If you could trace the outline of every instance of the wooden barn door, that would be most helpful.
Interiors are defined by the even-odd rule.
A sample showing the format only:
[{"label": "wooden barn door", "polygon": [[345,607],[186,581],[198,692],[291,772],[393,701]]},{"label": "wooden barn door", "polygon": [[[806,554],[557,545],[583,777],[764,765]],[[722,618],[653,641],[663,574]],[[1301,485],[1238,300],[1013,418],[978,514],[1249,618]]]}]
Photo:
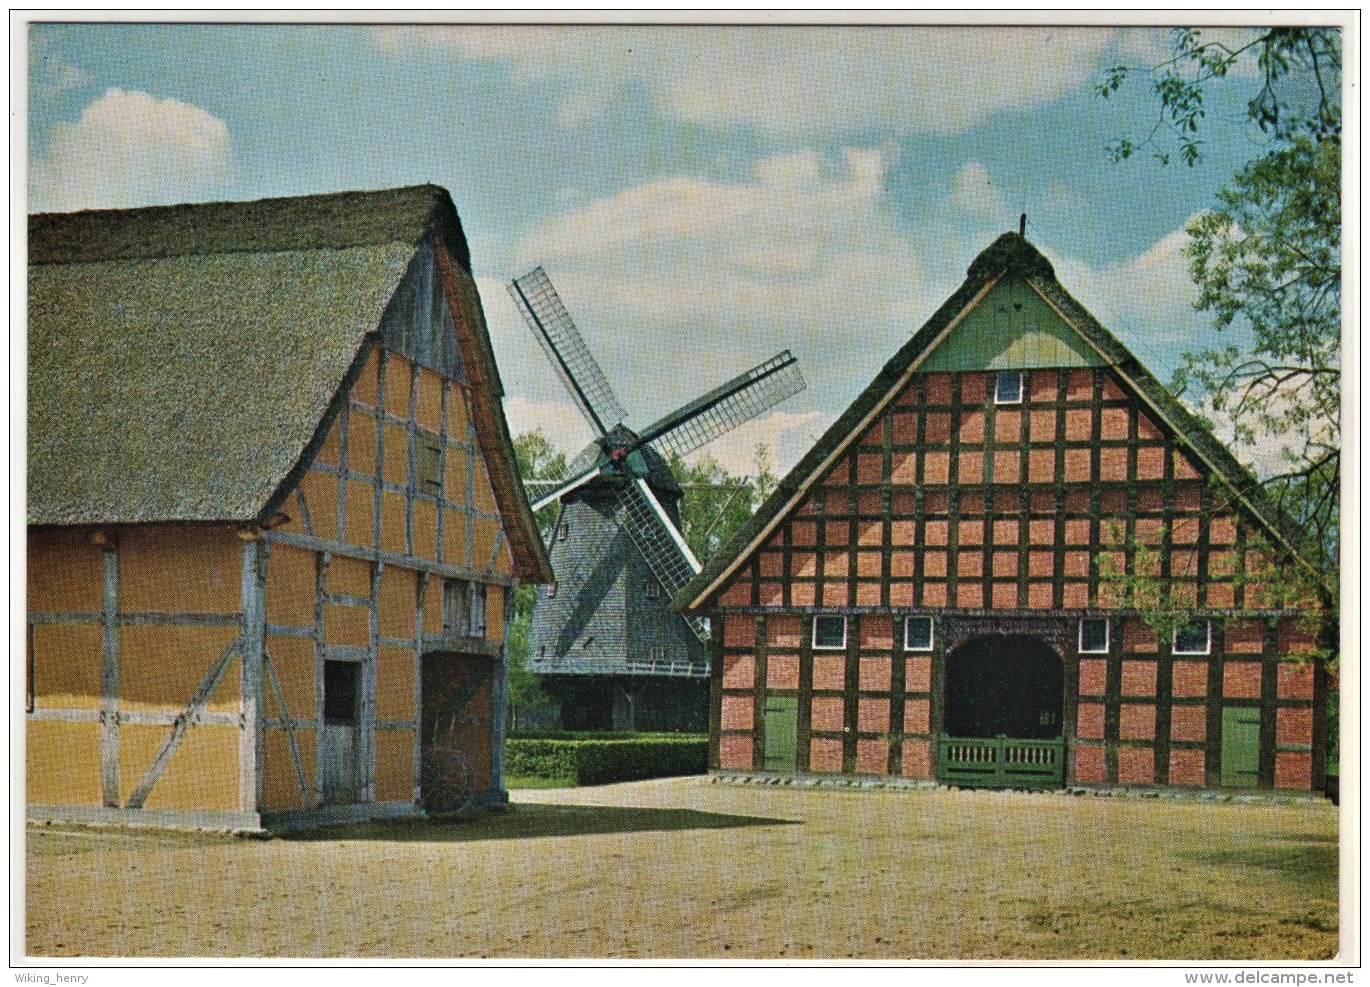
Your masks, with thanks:
[{"label": "wooden barn door", "polygon": [[1260,741],[1261,716],[1259,707],[1226,707],[1222,712],[1221,757],[1220,785],[1227,787],[1253,787],[1259,784]]},{"label": "wooden barn door", "polygon": [[490,656],[436,651],[422,656],[422,721],[420,785],[424,807],[428,812],[456,812],[469,807],[473,794],[490,789],[492,764],[492,693],[494,664]]},{"label": "wooden barn door", "polygon": [[324,664],[324,712],[321,738],[322,758],[320,777],[322,801],[326,804],[344,804],[360,801],[360,759],[359,755],[361,691],[361,662],[328,660]]},{"label": "wooden barn door", "polygon": [[764,770],[794,771],[796,766],[797,732],[797,696],[767,696],[765,701],[764,718]]}]

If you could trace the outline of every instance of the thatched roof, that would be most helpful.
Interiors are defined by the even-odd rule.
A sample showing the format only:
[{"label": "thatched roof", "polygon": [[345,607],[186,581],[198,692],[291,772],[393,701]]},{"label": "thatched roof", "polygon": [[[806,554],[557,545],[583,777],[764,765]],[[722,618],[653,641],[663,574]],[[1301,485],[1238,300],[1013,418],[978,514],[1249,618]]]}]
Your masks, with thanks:
[{"label": "thatched roof", "polygon": [[[370,334],[374,334],[419,245],[431,236],[460,267],[460,280],[470,282],[469,251],[448,192],[433,185],[401,189],[227,203],[35,215],[29,218],[28,380],[28,520],[31,525],[258,521],[283,495]],[[461,342],[479,364],[472,385],[483,386],[495,420],[486,455],[514,462],[499,402],[502,392],[473,286],[461,305],[475,310],[459,321],[474,338]],[[517,483],[497,493],[509,527],[515,554],[537,571],[547,564]]]},{"label": "thatched roof", "polygon": [[1199,460],[1230,487],[1250,516],[1279,542],[1291,548],[1297,540],[1283,528],[1268,505],[1259,484],[1225,447],[1144,367],[1118,339],[1061,286],[1049,261],[1024,236],[1006,232],[974,259],[962,284],[898,352],[890,359],[878,375],[779,484],[750,520],[673,599],[676,609],[687,610],[703,606],[748,559],[799,502],[803,494],[856,439],[870,418],[882,411],[897,394],[905,380],[942,339],[944,331],[976,301],[978,295],[1003,276],[1013,274],[1023,277],[1141,398],[1155,409],[1176,440],[1189,447]]}]

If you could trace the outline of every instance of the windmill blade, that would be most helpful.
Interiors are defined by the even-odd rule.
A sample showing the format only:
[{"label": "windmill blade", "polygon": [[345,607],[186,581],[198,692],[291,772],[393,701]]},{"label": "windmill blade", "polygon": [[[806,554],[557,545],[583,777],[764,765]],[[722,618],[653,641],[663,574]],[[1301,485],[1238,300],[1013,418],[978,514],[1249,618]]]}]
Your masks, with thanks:
[{"label": "windmill blade", "polygon": [[549,358],[580,411],[598,435],[603,436],[627,417],[600,368],[542,268],[538,268],[509,283],[508,290],[521,314]]},{"label": "windmill blade", "polygon": [[805,388],[807,384],[794,357],[786,349],[776,356],[660,419],[641,434],[640,443],[652,442],[659,451],[668,456],[673,453],[682,456],[703,446]]},{"label": "windmill blade", "polygon": [[[620,524],[625,528],[667,594],[672,597],[701,570],[700,564],[644,479],[638,477],[619,493],[619,502],[623,509]],[[707,642],[710,636],[707,621],[697,617],[685,617],[693,631],[702,642]]]},{"label": "windmill blade", "polygon": [[601,473],[601,466],[597,463],[595,466],[568,480],[558,481],[557,485],[550,491],[541,494],[537,500],[530,505],[531,509],[535,512],[558,500],[566,494],[594,480]]}]

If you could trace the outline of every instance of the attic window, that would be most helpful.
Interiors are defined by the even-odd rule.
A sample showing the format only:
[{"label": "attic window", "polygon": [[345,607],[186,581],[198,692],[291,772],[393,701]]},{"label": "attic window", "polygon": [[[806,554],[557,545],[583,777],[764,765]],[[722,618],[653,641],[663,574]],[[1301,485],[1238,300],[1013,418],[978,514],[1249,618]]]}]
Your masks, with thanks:
[{"label": "attic window", "polygon": [[654,579],[648,579],[645,583],[645,594],[648,599],[656,599],[661,597],[661,585]]},{"label": "attic window", "polygon": [[435,496],[440,496],[442,487],[440,466],[442,447],[439,439],[419,434],[415,441],[415,466],[417,490]]},{"label": "attic window", "polygon": [[1019,371],[1002,371],[997,373],[995,400],[995,404],[1017,404],[1023,401],[1023,373]]},{"label": "attic window", "polygon": [[557,534],[557,539],[563,541],[567,539],[569,535],[569,523],[563,523],[558,527]]},{"label": "attic window", "polygon": [[648,657],[651,662],[664,662],[667,658],[665,645],[651,645],[648,649]]},{"label": "attic window", "polygon": [[554,582],[547,585],[546,593],[546,597],[550,599],[556,597],[557,593],[557,584]]}]

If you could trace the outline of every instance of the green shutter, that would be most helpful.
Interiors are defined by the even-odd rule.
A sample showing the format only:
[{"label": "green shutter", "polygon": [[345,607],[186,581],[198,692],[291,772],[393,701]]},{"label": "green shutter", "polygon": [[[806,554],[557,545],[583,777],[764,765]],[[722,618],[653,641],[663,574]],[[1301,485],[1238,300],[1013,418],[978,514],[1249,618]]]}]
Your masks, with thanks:
[{"label": "green shutter", "polygon": [[764,770],[793,771],[796,765],[797,717],[797,696],[767,696],[765,703],[765,731]]},{"label": "green shutter", "polygon": [[1227,787],[1255,787],[1259,780],[1260,742],[1260,709],[1255,707],[1228,707],[1223,710],[1221,745],[1221,785]]}]

